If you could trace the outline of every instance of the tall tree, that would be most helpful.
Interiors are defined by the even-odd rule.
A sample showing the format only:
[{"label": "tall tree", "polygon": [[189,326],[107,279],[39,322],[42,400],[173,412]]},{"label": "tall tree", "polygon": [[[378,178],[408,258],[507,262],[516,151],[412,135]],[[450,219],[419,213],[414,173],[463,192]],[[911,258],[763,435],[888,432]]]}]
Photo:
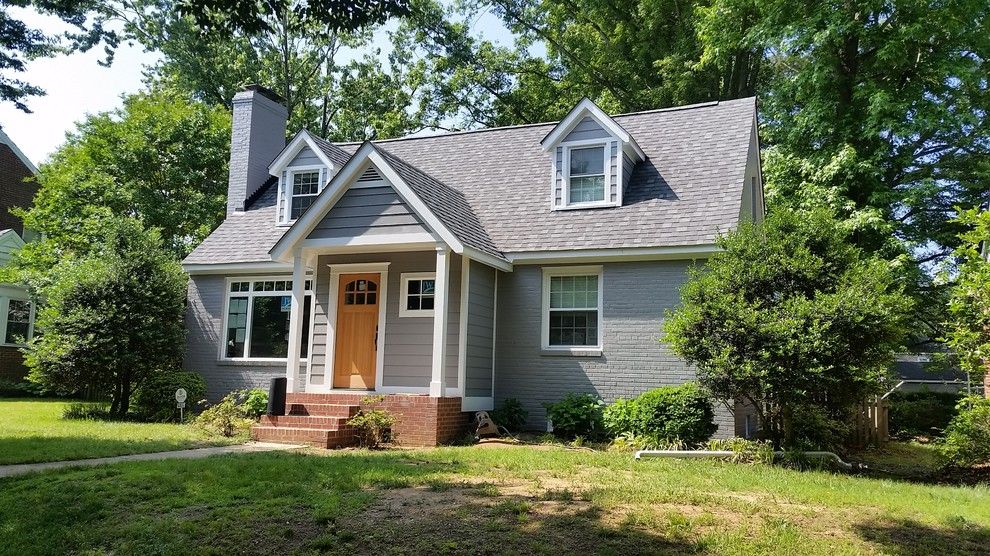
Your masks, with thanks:
[{"label": "tall tree", "polygon": [[219,224],[224,215],[230,135],[230,117],[224,110],[188,100],[167,90],[126,96],[122,108],[88,117],[40,170],[38,177],[41,186],[33,206],[21,213],[26,226],[43,234],[42,239],[27,245],[16,258],[23,270],[43,274],[61,259],[87,253],[104,235],[102,222],[113,217],[124,215],[136,218],[160,233],[166,249],[178,258],[186,254]]}]

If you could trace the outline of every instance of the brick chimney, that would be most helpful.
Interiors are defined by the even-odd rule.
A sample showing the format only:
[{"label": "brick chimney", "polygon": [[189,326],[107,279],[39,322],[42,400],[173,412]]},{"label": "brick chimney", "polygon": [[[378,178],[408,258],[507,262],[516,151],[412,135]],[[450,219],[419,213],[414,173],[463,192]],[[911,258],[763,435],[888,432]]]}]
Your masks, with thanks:
[{"label": "brick chimney", "polygon": [[259,85],[250,85],[233,97],[232,129],[227,208],[227,216],[245,209],[245,201],[261,187],[269,177],[268,167],[285,145],[285,136],[288,113],[279,95]]}]

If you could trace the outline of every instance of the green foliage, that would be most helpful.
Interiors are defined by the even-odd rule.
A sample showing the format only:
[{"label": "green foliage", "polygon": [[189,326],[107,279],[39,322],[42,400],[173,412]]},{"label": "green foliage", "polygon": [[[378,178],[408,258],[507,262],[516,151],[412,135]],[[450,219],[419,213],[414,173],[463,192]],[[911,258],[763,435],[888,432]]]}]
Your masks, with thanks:
[{"label": "green foliage", "polygon": [[529,413],[524,409],[520,401],[515,398],[508,398],[503,400],[499,407],[489,413],[491,417],[497,425],[504,427],[508,430],[514,432],[521,431],[525,425]]},{"label": "green foliage", "polygon": [[105,420],[109,418],[109,407],[107,404],[98,402],[75,402],[66,406],[62,414],[62,419],[73,420]]},{"label": "green foliage", "polygon": [[[164,422],[173,420],[178,418],[179,412],[175,398],[175,393],[180,387],[187,391],[187,403],[187,408],[206,397],[206,383],[202,376],[196,372],[174,371],[153,373],[141,385],[135,394],[135,405],[138,413],[145,419],[156,422]],[[188,410],[184,413],[189,414]]]},{"label": "green foliage", "polygon": [[763,430],[777,443],[795,444],[802,436],[816,437],[818,433],[803,433],[794,413],[805,407],[818,409],[817,415],[833,420],[844,420],[851,406],[876,391],[904,337],[911,301],[905,296],[885,261],[866,255],[850,242],[850,231],[822,210],[802,214],[781,210],[771,215],[763,225],[746,224],[717,242],[723,250],[709,259],[705,269],[694,269],[682,290],[683,306],[668,314],[664,327],[664,339],[676,353],[698,367],[699,382],[717,399],[744,400],[754,404]]},{"label": "green foliage", "polygon": [[0,379],[0,397],[51,397],[56,395],[52,392],[50,392],[40,384],[28,381],[12,381],[5,379]]},{"label": "green foliage", "polygon": [[243,407],[240,392],[232,392],[224,397],[221,401],[204,409],[193,421],[195,425],[211,433],[218,434],[225,437],[232,437],[247,432],[255,421],[247,416]]},{"label": "green foliage", "polygon": [[891,435],[910,438],[921,435],[934,436],[940,436],[951,420],[956,414],[956,408],[962,396],[961,394],[942,392],[921,391],[917,392],[896,392],[888,397],[889,407],[889,430]]},{"label": "green foliage", "polygon": [[242,390],[238,393],[241,400],[241,407],[245,415],[250,418],[256,419],[266,413],[268,404],[268,393],[265,389],[256,388],[252,389]]},{"label": "green foliage", "polygon": [[367,407],[379,404],[384,400],[384,396],[368,396],[362,400],[362,407],[357,414],[348,420],[346,424],[354,428],[360,446],[373,449],[381,447],[385,442],[395,442],[395,435],[392,429],[397,422],[397,418],[389,410],[379,407]]},{"label": "green foliage", "polygon": [[764,441],[757,441],[734,437],[726,439],[711,439],[705,444],[705,449],[715,451],[730,451],[734,453],[730,460],[736,463],[755,463],[768,465],[773,463],[775,458],[774,449],[771,443]]},{"label": "green foliage", "polygon": [[955,269],[957,277],[951,291],[949,306],[950,320],[947,326],[946,342],[958,358],[961,367],[977,377],[984,376],[990,363],[990,257],[990,211],[969,210],[960,212],[957,222],[966,227],[966,231],[960,234],[961,244],[954,253],[959,265]]},{"label": "green foliage", "polygon": [[27,228],[43,234],[43,239],[28,244],[15,258],[14,264],[25,271],[29,280],[35,273],[45,277],[48,269],[69,257],[86,255],[105,237],[108,221],[126,215],[137,218],[146,228],[158,230],[164,247],[176,257],[183,257],[221,222],[225,213],[230,133],[230,117],[225,111],[186,99],[173,93],[157,91],[126,96],[120,109],[87,117],[40,169],[38,179],[41,187],[30,210],[19,211]]},{"label": "green foliage", "polygon": [[163,250],[159,233],[145,230],[134,219],[120,218],[109,222],[105,241],[91,247],[94,253],[82,258],[68,258],[50,270],[51,280],[39,293],[46,303],[38,312],[35,326],[38,332],[26,348],[25,364],[30,368],[29,379],[63,394],[86,390],[109,393],[111,400],[111,413],[119,418],[127,414],[132,391],[162,369],[179,368],[184,341],[184,316],[187,277],[171,256]]},{"label": "green foliage", "polygon": [[579,436],[594,438],[603,434],[602,411],[605,404],[600,398],[591,394],[568,393],[563,399],[555,403],[544,404],[548,418],[552,423],[554,435],[563,438],[572,438]]},{"label": "green foliage", "polygon": [[951,464],[959,466],[971,466],[990,462],[990,399],[973,396],[962,399],[957,406],[958,413],[951,421],[945,431],[945,435],[939,445],[939,451]]},{"label": "green foliage", "polygon": [[717,428],[714,422],[714,414],[711,398],[694,383],[686,383],[681,385],[660,387],[646,392],[632,400],[618,400],[604,409],[604,426],[614,435],[631,434],[635,436],[654,439],[658,443],[666,443],[680,441],[688,445],[695,445],[710,438]]}]

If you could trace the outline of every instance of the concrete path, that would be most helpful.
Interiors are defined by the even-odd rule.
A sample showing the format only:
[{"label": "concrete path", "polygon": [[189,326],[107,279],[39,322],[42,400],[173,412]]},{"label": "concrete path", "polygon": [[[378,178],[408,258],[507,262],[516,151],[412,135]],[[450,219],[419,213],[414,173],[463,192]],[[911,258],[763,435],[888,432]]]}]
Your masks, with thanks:
[{"label": "concrete path", "polygon": [[94,466],[133,461],[156,461],[170,459],[198,459],[215,455],[260,452],[293,450],[305,447],[300,445],[257,442],[249,442],[244,444],[238,445],[149,453],[89,459],[52,462],[8,465],[0,466],[0,477],[10,477],[48,470],[73,467]]}]

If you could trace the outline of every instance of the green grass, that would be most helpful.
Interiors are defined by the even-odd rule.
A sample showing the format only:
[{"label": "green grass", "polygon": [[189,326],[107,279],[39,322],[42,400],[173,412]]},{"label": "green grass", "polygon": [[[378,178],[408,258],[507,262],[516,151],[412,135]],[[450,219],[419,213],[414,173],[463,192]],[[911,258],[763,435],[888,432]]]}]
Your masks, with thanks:
[{"label": "green grass", "polygon": [[457,448],[411,451],[370,452],[350,450],[311,454],[270,453],[217,457],[199,460],[130,463],[0,480],[0,554],[228,554],[566,554],[712,553],[717,554],[980,554],[990,545],[990,491],[986,488],[933,486],[820,472],[800,472],[781,468],[708,461],[633,460],[630,454],[541,447]]},{"label": "green grass", "polygon": [[212,436],[190,425],[62,419],[62,413],[71,402],[55,400],[0,399],[0,465],[81,459],[182,449],[242,442],[244,438],[228,439]]}]

